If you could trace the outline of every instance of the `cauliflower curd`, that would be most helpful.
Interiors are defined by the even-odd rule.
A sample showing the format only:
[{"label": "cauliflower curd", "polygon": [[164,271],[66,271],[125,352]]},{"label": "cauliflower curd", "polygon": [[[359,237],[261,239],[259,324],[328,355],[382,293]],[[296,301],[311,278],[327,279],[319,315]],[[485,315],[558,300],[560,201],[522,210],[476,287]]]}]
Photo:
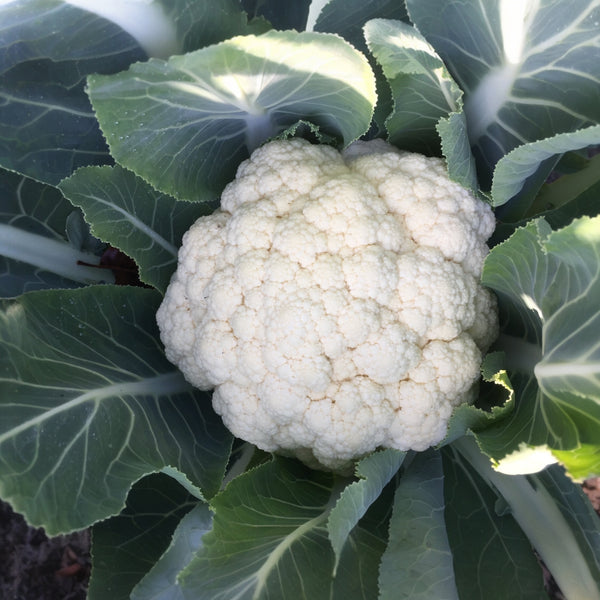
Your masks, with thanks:
[{"label": "cauliflower curd", "polygon": [[331,147],[294,139],[267,143],[240,165],[235,179],[223,192],[219,211],[197,220],[184,237],[177,267],[157,317],[167,356],[196,388],[214,389],[213,406],[231,432],[265,450],[296,456],[308,464],[337,470],[379,447],[421,451],[443,440],[453,408],[472,399],[483,353],[498,333],[496,307],[492,295],[478,283],[487,249],[485,242],[494,229],[494,215],[488,206],[448,178],[443,160],[399,151],[383,141],[357,142],[342,154]]}]

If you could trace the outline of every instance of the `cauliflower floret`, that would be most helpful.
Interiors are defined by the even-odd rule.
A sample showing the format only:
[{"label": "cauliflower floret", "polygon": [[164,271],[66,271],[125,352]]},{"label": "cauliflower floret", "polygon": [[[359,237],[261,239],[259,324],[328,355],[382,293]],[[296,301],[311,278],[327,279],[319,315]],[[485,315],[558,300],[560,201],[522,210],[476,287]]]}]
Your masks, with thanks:
[{"label": "cauliflower floret", "polygon": [[265,450],[296,456],[308,464],[342,471],[355,460],[379,447],[422,450],[443,440],[453,408],[471,399],[478,378],[481,357],[498,332],[495,298],[478,283],[495,219],[489,207],[449,179],[442,160],[401,152],[381,140],[355,143],[342,154],[332,148],[296,139],[266,143],[238,168],[236,179],[223,190],[220,210],[197,221],[184,237],[177,268],[156,317],[168,357],[192,384],[202,389],[214,388],[213,407],[233,434]]},{"label": "cauliflower floret", "polygon": [[[388,205],[391,212],[403,216],[411,237],[417,245],[436,247],[442,252],[445,258],[461,264],[468,273],[478,276],[481,272],[483,261],[487,253],[485,242],[493,232],[495,225],[494,215],[487,205],[473,196],[458,184],[449,179],[443,159],[408,153],[402,153],[391,147],[386,151],[380,146],[381,153],[350,155],[349,159],[351,168],[376,183],[378,192]],[[415,200],[419,206],[415,210]]]}]

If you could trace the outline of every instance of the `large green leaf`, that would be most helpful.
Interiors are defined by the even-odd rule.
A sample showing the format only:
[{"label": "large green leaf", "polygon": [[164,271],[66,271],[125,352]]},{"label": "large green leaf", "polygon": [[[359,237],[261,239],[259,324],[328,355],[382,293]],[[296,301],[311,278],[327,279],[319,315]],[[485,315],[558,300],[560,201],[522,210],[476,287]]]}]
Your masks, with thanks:
[{"label": "large green leaf", "polygon": [[374,77],[366,59],[338,36],[327,34],[270,31],[263,35],[239,37],[186,55],[173,57],[168,62],[155,60],[133,66],[126,72],[111,76],[94,76],[89,79],[89,94],[112,153],[116,160],[148,181],[155,187],[181,200],[212,201],[233,177],[241,161],[261,143],[283,131],[300,120],[310,121],[347,145],[369,128],[375,102]]},{"label": "large green leaf", "polygon": [[385,523],[364,518],[351,534],[349,542],[344,549],[334,578],[334,554],[328,538],[327,521],[345,482],[338,482],[329,474],[310,470],[295,461],[279,458],[234,479],[211,503],[214,511],[214,529],[203,538],[203,547],[181,578],[185,598],[196,600],[252,599],[257,600],[327,600],[348,598],[370,600],[376,597],[378,564],[385,545]]},{"label": "large green leaf", "polygon": [[[115,282],[111,270],[90,266],[100,264],[101,258],[97,255],[101,248],[90,245],[82,228],[70,226],[78,221],[78,213],[70,203],[65,200],[57,189],[11,172],[0,169],[0,297],[13,297],[28,291],[50,288],[70,288],[92,283],[104,282],[109,283]],[[74,235],[75,230],[83,235]]]},{"label": "large green leaf", "polygon": [[465,109],[470,137],[483,186],[490,186],[494,165],[513,148],[560,133],[570,132],[600,122],[600,53],[597,46],[600,36],[600,2],[596,0],[540,0],[536,2],[516,2],[504,0],[490,0],[485,2],[432,0],[406,0],[412,22],[434,47],[465,94]]},{"label": "large green leaf", "polygon": [[[493,249],[485,262],[482,281],[496,292],[499,300],[503,330],[500,339],[500,348],[506,352],[506,364],[511,381],[515,388],[516,410],[506,421],[479,433],[478,437],[485,451],[498,460],[521,449],[528,450],[533,446],[563,451],[560,458],[568,468],[578,468],[577,452],[570,460],[568,452],[590,444],[598,451],[594,465],[589,465],[593,474],[600,473],[600,345],[598,334],[600,326],[600,217],[590,218],[585,217],[554,233],[543,219],[537,220],[518,230],[507,240]],[[511,469],[519,467],[512,456]]]},{"label": "large green leaf", "polygon": [[449,544],[444,521],[444,479],[440,452],[429,451],[417,455],[401,478],[395,494],[393,512],[390,524],[389,542],[382,559],[379,581],[380,591],[379,600],[396,600],[402,598],[413,600],[458,600],[454,577],[452,552]]},{"label": "large green leaf", "polygon": [[[454,559],[454,573],[459,598],[485,600],[492,598],[517,598],[521,600],[547,600],[540,566],[532,550],[530,542],[513,518],[502,499],[482,478],[467,459],[450,445],[442,449],[444,461],[444,485],[446,501],[445,516],[447,532]],[[481,460],[490,461],[483,455]]]},{"label": "large green leaf", "polygon": [[[449,485],[448,529],[453,545],[463,559],[457,565],[457,580],[461,579],[468,597],[547,598],[541,588],[542,581],[531,548],[535,549],[557,583],[565,598],[600,600],[600,522],[584,492],[569,480],[558,465],[553,465],[541,473],[527,476],[499,474],[469,435],[455,442],[447,454],[446,472]],[[471,559],[464,561],[463,552]]]},{"label": "large green leaf", "polygon": [[[182,519],[199,504],[197,499],[172,478],[164,474],[152,474],[136,483],[129,493],[124,510],[118,515],[95,525],[92,530],[92,552],[94,563],[87,596],[88,600],[129,600],[132,590],[152,568],[169,546],[170,539]],[[158,598],[154,595],[146,598]],[[199,505],[206,507],[203,502]]]},{"label": "large green leaf", "polygon": [[100,132],[84,88],[86,73],[114,73],[126,68],[134,61],[146,59],[146,54],[135,40],[117,25],[93,13],[61,0],[18,0],[0,5],[0,105],[0,165],[18,171],[38,180],[54,184],[81,165],[109,163],[108,150]]},{"label": "large green leaf", "polygon": [[117,247],[135,260],[139,266],[141,280],[164,292],[176,267],[178,251],[182,236],[197,218],[210,212],[211,206],[178,201],[157,191],[130,171],[117,167],[91,167],[80,169],[71,177],[61,182],[59,187],[71,203],[82,208],[86,219],[91,224],[94,235]]},{"label": "large green leaf", "polygon": [[149,57],[166,59],[170,56],[192,51],[237,35],[252,33],[261,33],[269,28],[269,24],[260,18],[248,24],[248,16],[242,9],[239,0],[221,0],[217,3],[212,0],[159,0],[131,1],[126,4],[118,2],[98,2],[94,0],[62,0],[93,13],[117,25],[133,37]]},{"label": "large green leaf", "polygon": [[0,496],[7,500],[35,526],[43,525],[50,534],[79,529],[122,510],[129,487],[143,475],[168,468],[178,470],[208,498],[218,490],[230,449],[231,437],[211,410],[209,397],[195,391],[163,355],[154,316],[161,296],[153,290],[120,286],[93,286],[75,290],[34,292],[2,305],[0,316],[0,398],[2,417],[0,424]]},{"label": "large green leaf", "polygon": [[194,50],[236,35],[265,31],[266,23],[249,23],[237,0],[153,0],[142,2],[98,2],[92,0],[15,0],[0,3],[0,101],[2,108],[0,119],[0,164],[42,181],[55,184],[81,166],[111,162],[105,142],[101,134],[84,89],[86,75],[93,73],[116,73],[149,56],[165,59],[172,55]]}]

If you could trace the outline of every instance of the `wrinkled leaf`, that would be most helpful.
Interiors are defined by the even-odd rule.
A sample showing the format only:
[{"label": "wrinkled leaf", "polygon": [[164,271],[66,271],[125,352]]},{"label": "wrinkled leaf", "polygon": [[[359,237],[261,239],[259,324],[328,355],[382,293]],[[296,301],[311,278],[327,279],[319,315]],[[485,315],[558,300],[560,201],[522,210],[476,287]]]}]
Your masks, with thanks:
[{"label": "wrinkled leaf", "polygon": [[372,0],[368,2],[361,0],[331,0],[322,7],[314,25],[314,30],[339,34],[369,58],[376,77],[377,97],[377,103],[373,118],[373,124],[369,133],[373,137],[382,137],[386,135],[385,121],[392,110],[392,101],[389,83],[384,76],[380,67],[368,50],[363,29],[365,23],[371,19],[378,18],[408,20],[406,9],[403,2],[398,2],[394,0]]},{"label": "wrinkled leaf", "polygon": [[182,236],[198,217],[212,212],[210,206],[194,203],[181,202],[158,192],[130,171],[117,167],[91,167],[78,170],[73,176],[61,182],[59,187],[72,204],[81,207],[96,236],[120,249],[136,261],[140,269],[140,279],[164,292],[176,267],[178,251]]},{"label": "wrinkled leaf", "polygon": [[135,172],[154,186],[180,200],[213,201],[234,175],[241,161],[260,144],[301,120],[309,120],[347,145],[369,128],[375,102],[374,77],[366,59],[338,36],[326,34],[271,31],[261,36],[238,37],[184,56],[172,57],[168,62],[155,60],[133,66],[126,72],[113,76],[94,76],[89,79],[89,94],[112,153],[119,163]]},{"label": "wrinkled leaf", "polygon": [[464,112],[455,112],[445,118],[441,118],[438,123],[437,128],[441,141],[442,153],[445,158],[450,178],[460,184],[465,188],[479,195],[486,201],[486,196],[479,188],[474,158],[469,145],[466,120]]},{"label": "wrinkled leaf", "polygon": [[194,390],[164,357],[154,317],[161,296],[152,290],[122,286],[93,286],[77,290],[34,292],[2,305],[0,316],[0,400],[3,417],[0,423],[0,497],[6,499],[35,526],[43,525],[50,534],[80,529],[121,511],[130,485],[144,475],[170,467],[180,472],[208,498],[218,490],[228,457],[231,438],[211,409],[209,397]]},{"label": "wrinkled leaf", "polygon": [[460,438],[469,432],[484,430],[494,423],[499,422],[514,410],[514,391],[512,385],[504,368],[504,357],[502,353],[490,352],[485,356],[481,366],[482,379],[479,383],[479,391],[478,396],[474,404],[462,404],[454,409],[448,423],[447,435],[437,447],[442,447]]},{"label": "wrinkled leaf", "polygon": [[368,22],[364,28],[368,47],[382,67],[391,87],[394,100],[394,109],[386,122],[390,143],[402,148],[422,153],[439,154],[439,137],[436,130],[436,126],[440,118],[460,109],[462,93],[451,78],[433,49],[413,26],[399,21],[375,19]]},{"label": "wrinkled leaf", "polygon": [[[541,214],[548,220],[555,230],[569,223],[572,218],[582,216],[595,216],[598,211],[597,201],[594,206],[593,199],[600,197],[600,154],[595,154],[578,172],[560,175],[557,180],[548,183],[543,186],[528,212],[532,216],[537,216]],[[560,214],[566,215],[571,212],[571,218],[557,222],[554,217]]]}]

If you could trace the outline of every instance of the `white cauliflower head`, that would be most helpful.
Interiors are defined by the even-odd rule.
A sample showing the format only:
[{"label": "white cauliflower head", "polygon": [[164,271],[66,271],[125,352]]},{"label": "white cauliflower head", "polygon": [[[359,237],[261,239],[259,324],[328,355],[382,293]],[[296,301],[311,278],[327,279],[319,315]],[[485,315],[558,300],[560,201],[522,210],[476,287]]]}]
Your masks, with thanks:
[{"label": "white cauliflower head", "polygon": [[443,440],[453,408],[470,400],[479,375],[481,356],[498,332],[494,297],[478,283],[488,239],[495,225],[491,209],[448,178],[443,160],[399,151],[381,140],[355,143],[343,155],[330,147],[294,139],[267,143],[239,167],[236,179],[223,190],[220,211],[197,220],[184,237],[177,268],[156,318],[168,358],[200,389],[214,389],[213,406],[233,434],[266,450],[294,455],[311,464],[338,470],[378,447],[422,450]]}]

